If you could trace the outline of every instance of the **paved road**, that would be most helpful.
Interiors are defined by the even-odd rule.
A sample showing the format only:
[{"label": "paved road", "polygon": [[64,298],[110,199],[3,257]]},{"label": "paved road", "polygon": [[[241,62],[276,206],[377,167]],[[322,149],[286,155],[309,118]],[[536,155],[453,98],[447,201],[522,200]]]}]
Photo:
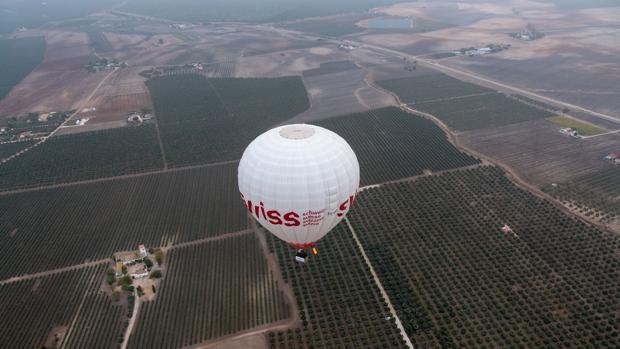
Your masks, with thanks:
[{"label": "paved road", "polygon": [[[505,83],[497,81],[487,77],[464,70],[444,65],[436,61],[427,59],[422,56],[412,55],[392,48],[364,42],[357,42],[352,40],[348,40],[349,42],[384,53],[408,58],[410,60],[415,60],[421,65],[425,67],[469,79],[479,83],[483,83],[494,87],[530,97],[539,100],[571,109],[587,113],[605,120],[620,124],[620,118],[615,116],[605,114],[598,112],[576,105],[539,94],[532,91],[521,88]],[[299,37],[314,41],[318,39],[336,44],[340,44],[342,40],[329,37],[322,37],[294,30],[271,27],[275,31],[283,31],[295,34]],[[260,27],[265,27],[265,24]]]},{"label": "paved road", "polygon": [[359,44],[376,50],[389,53],[410,59],[418,61],[418,63],[429,68],[471,79],[477,82],[482,82],[486,84],[523,95],[571,109],[587,113],[605,120],[620,123],[620,118],[594,111],[580,106],[565,102],[505,83],[500,82],[471,72],[444,65],[438,62],[422,58],[418,56],[412,55],[399,51],[381,46],[360,42]]}]

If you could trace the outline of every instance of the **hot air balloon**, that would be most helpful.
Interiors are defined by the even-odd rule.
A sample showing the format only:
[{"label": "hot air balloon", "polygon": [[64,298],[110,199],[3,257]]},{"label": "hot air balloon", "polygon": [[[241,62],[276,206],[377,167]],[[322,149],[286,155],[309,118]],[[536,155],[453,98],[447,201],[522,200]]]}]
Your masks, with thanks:
[{"label": "hot air balloon", "polygon": [[359,184],[359,165],[354,152],[345,140],[334,132],[321,127],[305,124],[294,124],[274,128],[262,134],[249,144],[240,161],[238,171],[238,183],[242,198],[249,212],[260,224],[274,235],[297,249],[296,260],[305,262],[307,255],[305,250],[311,247],[316,254],[315,243],[324,236],[342,220],[353,204]]}]

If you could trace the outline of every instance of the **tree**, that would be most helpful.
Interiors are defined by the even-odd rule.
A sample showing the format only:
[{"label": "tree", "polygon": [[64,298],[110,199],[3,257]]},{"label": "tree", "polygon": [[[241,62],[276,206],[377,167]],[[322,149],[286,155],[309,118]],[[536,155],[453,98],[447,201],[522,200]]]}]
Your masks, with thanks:
[{"label": "tree", "polygon": [[143,260],[144,262],[144,263],[147,268],[151,268],[153,265],[153,263],[150,258],[146,257],[145,256]]},{"label": "tree", "polygon": [[122,273],[126,275],[128,271],[126,265],[123,265],[122,268]]},{"label": "tree", "polygon": [[128,286],[132,284],[133,282],[132,278],[128,275],[124,275],[120,280],[121,285],[126,286]]},{"label": "tree", "polygon": [[111,296],[113,302],[118,302],[120,298],[120,295],[118,291],[114,291]]},{"label": "tree", "polygon": [[160,270],[153,270],[150,274],[150,276],[148,276],[152,279],[153,278],[161,278],[162,275]]},{"label": "tree", "polygon": [[156,261],[158,265],[162,265],[163,263],[164,254],[162,250],[158,248],[159,249],[156,249],[154,254],[155,256]]},{"label": "tree", "polygon": [[137,286],[136,291],[137,289],[138,296],[140,297],[144,295],[144,292],[141,286]]}]

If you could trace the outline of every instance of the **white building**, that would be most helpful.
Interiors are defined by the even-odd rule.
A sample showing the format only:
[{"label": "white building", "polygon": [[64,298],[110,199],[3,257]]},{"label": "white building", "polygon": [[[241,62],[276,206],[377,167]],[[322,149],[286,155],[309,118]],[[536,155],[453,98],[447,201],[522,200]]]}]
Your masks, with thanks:
[{"label": "white building", "polygon": [[139,252],[143,257],[147,257],[148,255],[148,251],[146,249],[144,244],[140,244],[138,250],[139,248]]},{"label": "white building", "polygon": [[148,271],[145,270],[143,271],[131,274],[131,277],[134,279],[139,279],[149,276]]}]

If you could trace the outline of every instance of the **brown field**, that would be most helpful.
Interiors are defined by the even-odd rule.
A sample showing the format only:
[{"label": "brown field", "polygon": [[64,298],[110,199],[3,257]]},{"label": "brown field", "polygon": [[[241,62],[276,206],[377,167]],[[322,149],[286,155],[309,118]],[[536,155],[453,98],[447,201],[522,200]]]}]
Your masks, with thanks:
[{"label": "brown field", "polygon": [[139,44],[147,39],[147,35],[137,34],[131,34],[108,32],[103,32],[103,34],[114,50],[120,50],[138,45]]},{"label": "brown field", "polygon": [[35,111],[43,112],[47,111],[68,110],[78,107],[83,98],[87,96],[105,76],[107,72],[93,73],[87,73],[82,66],[92,60],[93,56],[88,44],[88,37],[83,33],[51,31],[46,33],[47,49],[42,63],[29,75],[16,86],[9,95],[0,102],[0,115],[9,115],[19,113]]},{"label": "brown field", "polygon": [[138,75],[142,68],[130,68],[120,70],[109,78],[93,97],[88,106],[97,108],[95,112],[85,113],[91,117],[86,126],[93,125],[90,127],[79,127],[70,131],[73,133],[80,131],[90,131],[94,127],[98,129],[110,127],[118,127],[125,126],[128,112],[134,111],[138,111],[144,108],[152,109],[152,105],[150,96],[144,84],[144,78]]},{"label": "brown field", "polygon": [[[620,34],[620,7],[612,8],[580,10],[562,10],[549,3],[519,0],[510,0],[501,2],[481,1],[468,2],[442,1],[399,4],[380,9],[381,13],[396,16],[414,16],[442,21],[460,26],[419,34],[388,33],[360,35],[359,39],[371,44],[390,47],[416,55],[450,51],[465,47],[479,47],[492,43],[511,44],[511,49],[499,53],[474,57],[455,57],[442,60],[443,64],[468,71],[565,102],[581,106],[620,119],[620,91],[616,87],[620,74],[617,57],[620,53],[618,38]],[[508,37],[508,33],[523,30],[528,23],[544,33],[544,38],[528,42]]]},{"label": "brown field", "polygon": [[311,48],[281,51],[240,58],[237,64],[237,77],[273,77],[293,75],[298,75],[305,70],[318,68],[321,63],[332,61],[345,60],[349,59],[349,55],[345,52],[337,49],[335,45],[325,45]]},{"label": "brown field", "polygon": [[620,134],[604,135],[586,139],[576,139],[559,133],[559,126],[550,123],[545,120],[537,120],[495,128],[464,132],[457,135],[458,141],[465,146],[499,161],[511,167],[525,180],[539,187],[549,185],[556,182],[565,182],[610,166],[608,162],[601,158],[613,151],[619,151],[620,139]]},{"label": "brown field", "polygon": [[365,80],[366,71],[361,69],[349,70],[342,72],[303,78],[307,89],[310,102],[310,108],[303,113],[295,117],[292,121],[299,122],[307,122],[340,115],[375,109],[391,105],[395,105],[395,101],[393,97],[368,85]]},{"label": "brown field", "polygon": [[85,98],[94,90],[97,85],[107,74],[107,72],[91,73],[82,70],[62,72],[63,71],[45,71],[41,69],[37,69],[16,86],[9,95],[0,102],[0,115],[9,115],[26,112],[32,112],[36,111],[41,112],[67,110],[75,109],[80,106],[81,102]]},{"label": "brown field", "polygon": [[89,123],[100,123],[118,120],[125,120],[127,117],[127,113],[131,111],[138,111],[143,108],[151,108],[151,104],[150,97],[146,91],[142,93],[124,94],[109,96],[105,96],[100,103],[93,104],[97,106],[96,117],[90,120]]}]

